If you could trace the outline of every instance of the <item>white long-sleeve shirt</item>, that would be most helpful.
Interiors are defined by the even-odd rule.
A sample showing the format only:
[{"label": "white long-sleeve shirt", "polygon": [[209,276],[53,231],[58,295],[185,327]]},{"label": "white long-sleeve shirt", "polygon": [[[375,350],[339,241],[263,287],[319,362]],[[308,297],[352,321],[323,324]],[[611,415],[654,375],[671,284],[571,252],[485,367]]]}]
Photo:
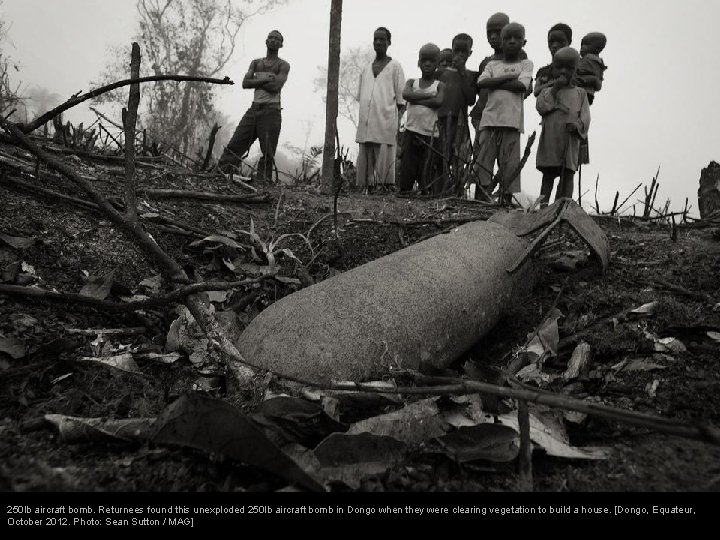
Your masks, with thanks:
[{"label": "white long-sleeve shirt", "polygon": [[371,63],[360,74],[357,97],[359,102],[359,119],[356,137],[356,142],[361,143],[369,142],[387,144],[395,144],[398,130],[398,111],[397,106],[405,104],[402,94],[405,83],[405,76],[400,63],[392,59],[375,78]]}]

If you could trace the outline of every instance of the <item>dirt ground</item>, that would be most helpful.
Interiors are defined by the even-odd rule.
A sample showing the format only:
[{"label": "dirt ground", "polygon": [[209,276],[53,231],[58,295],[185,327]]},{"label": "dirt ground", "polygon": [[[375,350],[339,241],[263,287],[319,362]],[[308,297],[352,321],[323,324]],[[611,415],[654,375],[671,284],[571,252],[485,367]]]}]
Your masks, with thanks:
[{"label": "dirt ground", "polygon": [[[548,373],[562,373],[579,339],[588,343],[593,354],[589,374],[571,384],[555,379],[543,387],[582,399],[694,423],[720,426],[720,240],[715,230],[679,226],[675,240],[667,223],[598,218],[611,243],[611,263],[603,276],[587,262],[573,272],[558,270],[556,261],[564,251],[584,249],[567,229],[554,233],[532,263],[540,276],[531,295],[518,304],[449,374],[462,375],[465,363],[503,368],[557,299],[561,344],[558,356],[545,363]],[[76,305],[38,301],[0,294],[0,339],[16,338],[25,348],[19,358],[0,351],[0,489],[22,491],[269,491],[283,488],[288,482],[263,470],[194,450],[142,443],[65,442],[43,418],[46,413],[95,418],[154,417],[184,393],[199,393],[224,399],[248,413],[256,409],[263,395],[227,393],[222,367],[200,370],[185,356],[170,365],[138,360],[139,374],[78,360],[93,355],[93,336],[73,334],[68,329],[143,327],[143,333],[108,339],[116,349],[129,345],[139,352],[163,352],[170,324],[178,315],[173,307],[122,314]],[[279,248],[289,248],[302,266],[286,254],[278,255],[283,280],[269,279],[232,292],[215,306],[234,315],[242,328],[267,305],[305,285],[304,267],[315,283],[443,231],[449,225],[429,223],[436,220],[486,219],[493,210],[471,202],[402,198],[390,194],[367,196],[343,191],[338,199],[340,250],[330,217],[315,226],[309,237],[313,252],[299,236],[287,237]],[[77,294],[91,276],[115,275],[108,301],[143,292],[140,282],[158,273],[144,256],[105,217],[63,202],[33,195],[0,180],[0,234],[36,239],[30,247],[19,249],[0,244],[0,268],[21,261],[12,282]],[[720,491],[720,447],[704,442],[665,435],[599,418],[584,418],[571,422],[564,421],[572,445],[610,447],[610,459],[597,461],[569,460],[534,452],[534,489],[544,491]],[[333,212],[333,197],[321,196],[310,187],[267,186],[271,202],[263,205],[224,204],[151,200],[139,195],[146,213],[170,216],[208,232],[239,237],[252,226],[264,243],[285,233],[307,233],[319,219]],[[462,462],[414,449],[404,461],[361,481],[358,491],[518,491],[516,463]],[[197,280],[239,279],[227,261],[252,265],[251,253],[238,253],[227,245],[190,244],[202,237],[155,224],[149,215],[146,226],[157,242]],[[166,168],[141,168],[141,186],[238,193],[240,189],[221,181]],[[93,178],[98,190],[122,198],[122,168],[73,158],[67,163]],[[659,352],[656,345],[663,338],[677,338],[685,349]],[[68,183],[48,177],[42,185],[69,194]],[[264,377],[264,390],[285,391],[282,380]],[[626,314],[626,310],[657,301],[651,314]],[[386,222],[409,219],[428,223],[401,226]],[[5,167],[1,175],[19,176]]]}]

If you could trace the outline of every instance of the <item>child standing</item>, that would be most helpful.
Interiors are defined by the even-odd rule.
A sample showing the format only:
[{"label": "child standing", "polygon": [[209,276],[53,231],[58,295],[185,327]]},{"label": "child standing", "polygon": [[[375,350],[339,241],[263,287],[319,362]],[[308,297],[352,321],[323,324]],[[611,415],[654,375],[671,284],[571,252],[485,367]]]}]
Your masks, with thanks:
[{"label": "child standing", "polygon": [[601,90],[602,86],[604,72],[607,68],[599,54],[602,52],[606,45],[607,40],[604,34],[597,32],[592,32],[582,38],[580,53],[581,59],[578,65],[576,76],[576,84],[587,91],[589,103],[592,105],[595,93]]},{"label": "child standing", "polygon": [[472,53],[473,39],[468,34],[462,33],[455,36],[452,41],[452,66],[445,69],[440,76],[440,80],[445,86],[443,102],[438,111],[438,121],[443,152],[445,178],[444,183],[444,191],[453,190],[457,185],[463,165],[461,159],[461,151],[470,152],[469,131],[467,123],[468,107],[475,102],[476,90],[474,83],[477,73],[466,69],[466,63]]},{"label": "child standing", "polygon": [[435,44],[429,43],[420,48],[418,66],[421,71],[421,79],[408,79],[402,95],[408,104],[400,168],[399,191],[403,192],[412,191],[414,182],[418,181],[421,193],[427,193],[429,189],[438,194],[442,186],[437,178],[436,163],[433,147],[438,135],[437,126],[437,110],[444,101],[444,83],[435,79],[441,52]]},{"label": "child standing", "polygon": [[535,105],[542,118],[542,130],[537,152],[537,167],[542,173],[541,206],[547,206],[551,195],[555,178],[560,177],[556,194],[556,200],[562,198],[571,198],[574,190],[574,174],[579,164],[579,151],[581,140],[586,138],[590,122],[589,104],[585,90],[575,85],[574,79],[580,56],[576,49],[565,47],[554,53],[552,66],[554,83],[542,89]]},{"label": "child standing", "polygon": [[452,66],[453,53],[451,48],[446,48],[441,50],[438,68],[436,72],[436,77],[438,80],[444,71],[448,68]]},{"label": "child standing", "polygon": [[532,82],[533,63],[529,60],[520,58],[521,51],[526,43],[524,27],[518,23],[511,23],[502,28],[501,36],[503,55],[502,60],[493,60],[489,62],[478,79],[477,86],[481,89],[489,89],[488,98],[479,125],[478,177],[481,185],[486,191],[491,190],[492,173],[496,161],[498,162],[501,194],[501,202],[506,205],[512,200],[512,193],[520,192],[520,178],[519,173],[513,180],[509,177],[519,168],[520,158],[520,135],[524,130],[523,100]]},{"label": "child standing", "polygon": [[[493,60],[502,60],[503,56],[502,47],[502,42],[500,36],[503,27],[510,23],[509,15],[501,12],[493,14],[487,21],[486,26],[487,42],[493,50],[493,54],[484,58],[479,66],[478,74],[482,73],[489,62]],[[477,101],[470,113],[471,123],[477,132],[480,120],[485,106],[487,102],[488,93],[488,89],[479,89]],[[520,59],[526,59],[527,55],[524,50],[520,52]],[[476,147],[475,152],[478,152]]]},{"label": "child standing", "polygon": [[[554,55],[557,51],[565,47],[569,47],[572,42],[572,30],[567,24],[561,23],[557,23],[551,27],[548,33],[548,47],[551,54],[551,62]],[[554,81],[552,79],[552,63],[538,69],[535,79],[534,95],[537,97],[544,88],[552,85]]]}]

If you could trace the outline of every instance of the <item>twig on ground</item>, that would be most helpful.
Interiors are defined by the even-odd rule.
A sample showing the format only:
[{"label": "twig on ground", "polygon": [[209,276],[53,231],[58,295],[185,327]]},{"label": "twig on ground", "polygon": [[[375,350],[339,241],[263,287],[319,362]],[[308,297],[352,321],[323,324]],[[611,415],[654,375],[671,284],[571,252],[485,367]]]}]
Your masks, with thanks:
[{"label": "twig on ground", "polygon": [[532,444],[530,438],[530,424],[528,404],[523,400],[518,401],[518,422],[520,434],[519,467],[519,486],[522,491],[533,491],[532,454]]},{"label": "twig on ground", "polygon": [[230,202],[248,204],[264,204],[270,201],[268,195],[235,195],[219,193],[190,191],[184,190],[160,189],[145,189],[141,191],[149,197],[156,199],[178,199],[197,200],[215,202]]},{"label": "twig on ground", "polygon": [[256,278],[230,282],[207,282],[193,283],[162,296],[136,301],[121,303],[103,300],[72,293],[59,293],[38,288],[14,285],[0,284],[0,294],[24,297],[63,303],[79,304],[115,312],[128,312],[160,307],[177,302],[182,302],[187,296],[209,291],[222,291],[235,289],[263,281],[276,275],[272,273]]}]

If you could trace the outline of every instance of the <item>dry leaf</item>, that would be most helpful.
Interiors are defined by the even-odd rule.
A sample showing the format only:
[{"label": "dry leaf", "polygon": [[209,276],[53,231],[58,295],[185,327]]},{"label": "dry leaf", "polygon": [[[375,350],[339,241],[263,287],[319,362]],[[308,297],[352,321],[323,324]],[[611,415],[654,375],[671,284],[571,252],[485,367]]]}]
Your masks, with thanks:
[{"label": "dry leaf", "polygon": [[140,287],[145,289],[152,294],[155,295],[159,294],[161,288],[162,282],[162,276],[158,274],[143,280],[139,283]]},{"label": "dry leaf", "polygon": [[662,352],[684,352],[687,350],[683,343],[675,338],[671,337],[663,338],[655,341],[655,351]]},{"label": "dry leaf", "polygon": [[16,360],[22,358],[26,355],[26,348],[23,342],[16,338],[0,338],[0,353],[4,353]]},{"label": "dry leaf", "polygon": [[475,426],[463,427],[438,439],[438,443],[450,457],[462,463],[481,459],[496,462],[508,462],[514,460],[518,455],[520,443],[518,433],[512,428],[497,424],[483,423]]},{"label": "dry leaf", "polygon": [[588,372],[588,368],[591,358],[591,349],[589,344],[585,342],[580,342],[574,350],[566,370],[563,374],[563,378],[568,379],[583,378],[587,376]]},{"label": "dry leaf", "polygon": [[98,363],[127,372],[134,373],[142,373],[134,360],[132,354],[128,353],[118,355],[102,357],[83,357],[79,360]]},{"label": "dry leaf", "polygon": [[659,305],[659,301],[655,301],[648,303],[644,304],[641,306],[630,311],[630,313],[637,314],[649,315],[654,313]]},{"label": "dry leaf", "polygon": [[88,278],[88,283],[81,289],[79,294],[83,296],[90,297],[100,300],[106,299],[111,290],[114,278],[114,272],[112,272],[107,275],[100,277],[97,276]]},{"label": "dry leaf", "polygon": [[46,414],[45,419],[57,426],[61,438],[66,442],[113,442],[138,440],[143,441],[149,438],[151,428],[155,420],[154,418],[108,419],[102,418],[84,418],[67,416],[59,414]]},{"label": "dry leaf", "polygon": [[426,399],[412,403],[401,409],[385,414],[365,419],[354,424],[347,431],[348,435],[363,433],[371,433],[375,435],[383,435],[390,436],[402,442],[410,444],[417,444],[442,435],[448,430],[449,426],[441,417],[437,404],[438,398]]},{"label": "dry leaf", "polygon": [[189,244],[191,245],[189,246],[196,247],[205,243],[217,243],[225,245],[232,248],[238,249],[243,251],[247,248],[241,244],[229,237],[215,234],[216,235],[211,235],[200,240],[197,240]]},{"label": "dry leaf", "polygon": [[[530,437],[532,441],[545,450],[547,454],[551,456],[575,459],[601,460],[609,458],[609,450],[605,448],[593,447],[573,447],[568,444],[568,436],[557,423],[551,424],[540,419],[534,412],[529,415],[530,421]],[[498,420],[503,424],[519,432],[517,414],[510,413],[502,416],[498,416]]]}]

